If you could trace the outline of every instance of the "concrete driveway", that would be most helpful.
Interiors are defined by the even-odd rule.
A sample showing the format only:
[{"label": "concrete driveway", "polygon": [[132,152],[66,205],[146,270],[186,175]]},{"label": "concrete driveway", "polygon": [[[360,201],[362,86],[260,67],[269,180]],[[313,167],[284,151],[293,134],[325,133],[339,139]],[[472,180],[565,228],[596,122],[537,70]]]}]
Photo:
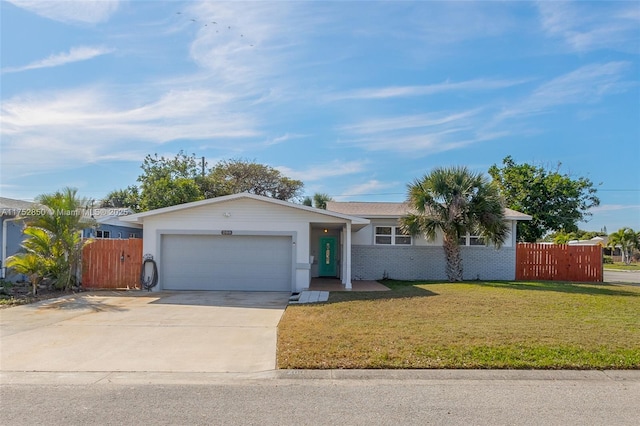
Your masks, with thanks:
[{"label": "concrete driveway", "polygon": [[56,299],[35,304],[0,310],[0,371],[54,371],[58,372],[117,371],[142,372],[256,372],[274,369],[276,364],[277,325],[288,302],[289,293],[259,292],[97,292]]}]

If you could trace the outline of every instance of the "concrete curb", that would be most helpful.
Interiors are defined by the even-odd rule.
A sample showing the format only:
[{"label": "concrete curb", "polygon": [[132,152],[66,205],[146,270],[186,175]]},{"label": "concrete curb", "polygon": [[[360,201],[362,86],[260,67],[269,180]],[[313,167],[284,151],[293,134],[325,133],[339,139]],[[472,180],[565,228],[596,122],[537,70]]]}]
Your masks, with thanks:
[{"label": "concrete curb", "polygon": [[282,383],[294,383],[300,381],[334,380],[357,381],[405,381],[409,382],[424,381],[439,382],[472,381],[589,381],[640,382],[640,370],[453,370],[271,370],[249,373],[149,372],[28,372],[8,371],[0,372],[0,383],[4,385],[27,384],[84,385],[153,385],[157,384],[178,385],[211,385],[241,383],[267,384]]},{"label": "concrete curb", "polygon": [[589,380],[640,381],[640,370],[509,370],[434,370],[276,370],[277,379],[369,380],[510,380]]}]

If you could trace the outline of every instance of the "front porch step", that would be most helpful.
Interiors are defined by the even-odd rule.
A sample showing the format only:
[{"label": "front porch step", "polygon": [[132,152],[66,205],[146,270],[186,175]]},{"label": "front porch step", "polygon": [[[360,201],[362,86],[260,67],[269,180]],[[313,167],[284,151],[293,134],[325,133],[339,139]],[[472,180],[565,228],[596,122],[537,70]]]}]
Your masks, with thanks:
[{"label": "front porch step", "polygon": [[289,304],[303,304],[312,303],[327,302],[329,295],[329,291],[302,291],[299,295],[298,300],[290,300]]}]

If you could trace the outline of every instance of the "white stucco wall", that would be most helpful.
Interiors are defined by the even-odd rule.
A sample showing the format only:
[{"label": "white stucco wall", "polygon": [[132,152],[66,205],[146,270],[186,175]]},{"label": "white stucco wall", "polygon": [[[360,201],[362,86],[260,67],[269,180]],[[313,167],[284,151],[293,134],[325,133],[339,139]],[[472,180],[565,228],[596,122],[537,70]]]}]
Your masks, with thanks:
[{"label": "white stucco wall", "polygon": [[240,198],[144,217],[144,232],[143,253],[153,255],[161,271],[160,236],[167,233],[201,233],[220,234],[223,230],[245,235],[279,235],[286,234],[292,236],[292,244],[294,244],[293,275],[294,291],[308,288],[310,280],[310,223],[344,223],[345,220],[299,209],[248,198]]}]

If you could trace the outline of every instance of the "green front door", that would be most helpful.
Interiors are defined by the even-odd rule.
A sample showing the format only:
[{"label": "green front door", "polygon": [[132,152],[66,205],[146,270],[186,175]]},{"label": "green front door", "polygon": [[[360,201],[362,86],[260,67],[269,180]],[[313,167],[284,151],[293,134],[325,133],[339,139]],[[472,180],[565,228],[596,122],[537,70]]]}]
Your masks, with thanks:
[{"label": "green front door", "polygon": [[320,246],[318,263],[319,267],[318,274],[322,277],[337,277],[336,258],[337,260],[336,251],[336,237],[320,237]]}]

